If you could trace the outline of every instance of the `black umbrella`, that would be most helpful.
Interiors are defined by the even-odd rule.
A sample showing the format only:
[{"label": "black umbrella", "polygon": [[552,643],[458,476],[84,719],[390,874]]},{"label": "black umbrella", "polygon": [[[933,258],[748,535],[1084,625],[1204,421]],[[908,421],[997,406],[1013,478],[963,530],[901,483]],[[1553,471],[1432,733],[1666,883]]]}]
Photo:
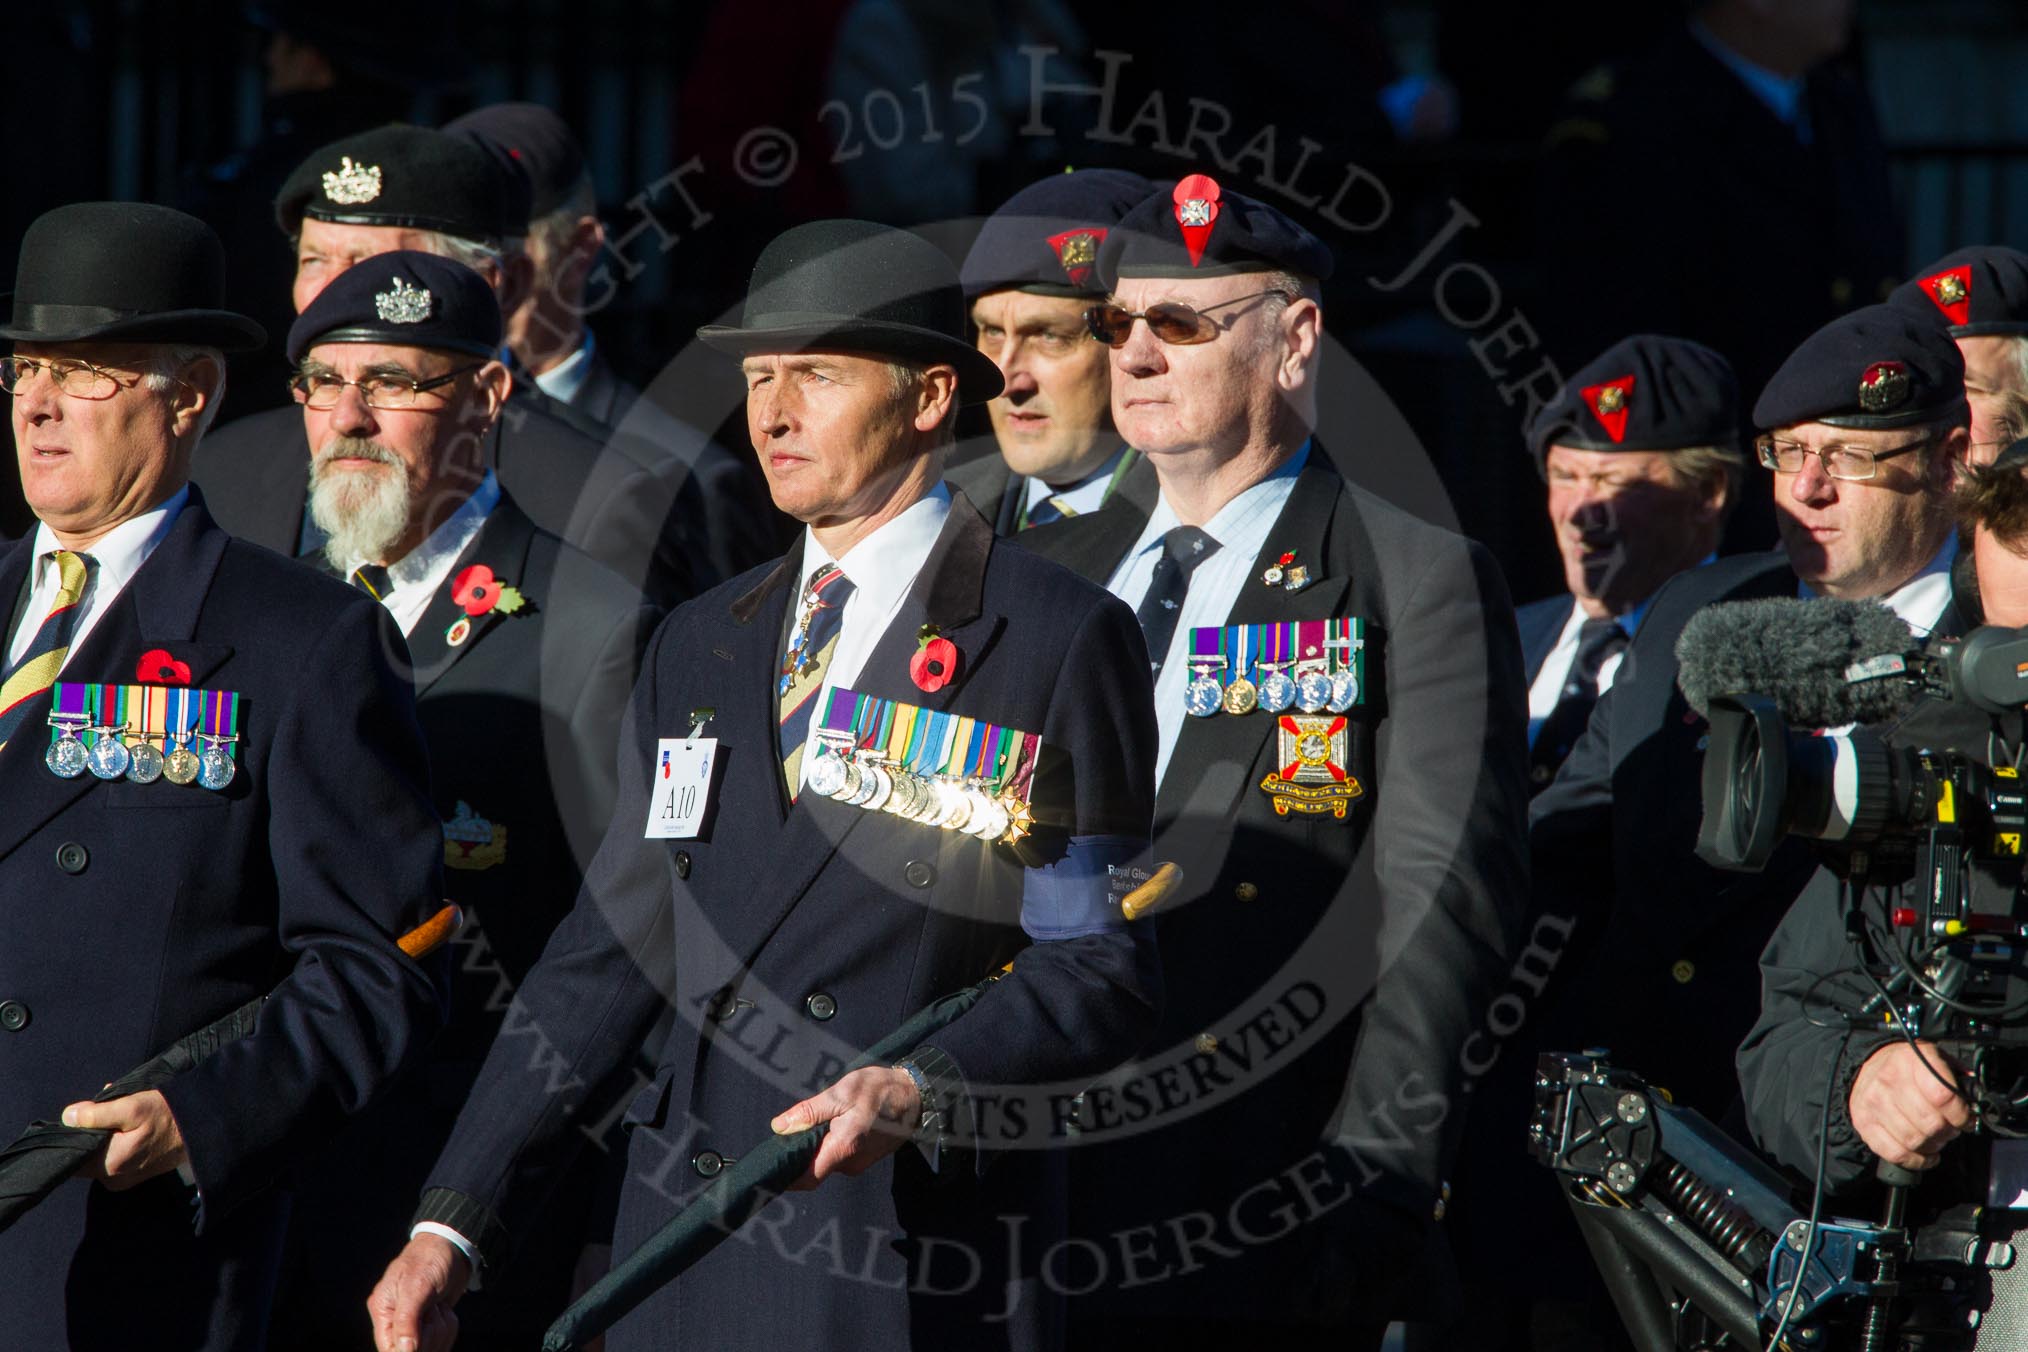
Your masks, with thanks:
[{"label": "black umbrella", "polygon": [[[109,1129],[74,1128],[38,1120],[0,1151],[0,1233],[65,1182],[115,1134]],[[94,1101],[103,1102],[162,1086],[224,1045],[253,1033],[265,997],[258,998],[186,1037],[99,1091]],[[463,919],[456,905],[447,905],[434,916],[398,941],[411,958],[420,958],[435,950],[456,933]]]},{"label": "black umbrella", "polygon": [[[814,1128],[772,1137],[741,1156],[674,1218],[573,1303],[551,1326],[544,1337],[543,1352],[571,1352],[598,1336],[731,1235],[769,1201],[799,1179],[815,1158],[829,1125],[821,1122]],[[866,1066],[891,1064],[969,1010],[1002,973],[934,1002],[852,1062],[839,1077]],[[1167,862],[1122,901],[1123,912],[1129,921],[1147,917],[1171,897],[1182,880],[1181,869]]]}]

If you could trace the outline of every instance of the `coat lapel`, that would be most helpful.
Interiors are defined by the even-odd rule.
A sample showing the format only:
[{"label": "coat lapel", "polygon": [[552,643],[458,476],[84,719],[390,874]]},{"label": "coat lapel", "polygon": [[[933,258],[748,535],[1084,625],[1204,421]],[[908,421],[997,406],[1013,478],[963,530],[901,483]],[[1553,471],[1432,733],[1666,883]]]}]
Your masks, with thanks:
[{"label": "coat lapel", "polygon": [[[462,607],[453,599],[454,581],[466,567],[480,563],[492,568],[497,578],[511,585],[526,582],[528,553],[535,529],[532,521],[504,494],[436,591],[408,639],[412,678],[418,697],[446,675],[459,660],[473,652],[493,629],[516,620],[496,609],[478,617],[466,617]],[[448,642],[447,633],[460,618],[471,618],[471,630],[463,642],[455,647]],[[530,608],[541,605],[544,598],[528,597]]]},{"label": "coat lapel", "polygon": [[[161,544],[98,621],[83,644],[70,654],[60,679],[134,683],[139,657],[157,647],[190,666],[192,686],[200,686],[232,655],[232,647],[194,640],[200,610],[229,538],[213,524],[196,487]],[[45,719],[51,698],[46,692],[34,702],[20,731],[0,752],[0,782],[9,810],[0,816],[0,857],[4,857],[41,826],[100,782],[88,774],[68,781],[48,772],[42,761],[48,744]],[[32,535],[12,549],[0,571],[0,589],[21,586],[33,550]]]},{"label": "coat lapel", "polygon": [[[938,710],[946,709],[993,644],[1004,624],[1004,618],[983,608],[984,574],[994,542],[992,529],[959,492],[944,527],[895,619],[877,644],[854,687],[862,692]],[[720,920],[729,949],[747,963],[786,917],[868,812],[806,794],[787,812],[781,833],[759,872],[752,906]],[[800,546],[752,592],[734,603],[734,619],[746,612],[743,658],[773,673],[776,637],[793,584],[801,572]],[[907,676],[908,659],[916,652],[918,632],[930,622],[960,650],[957,678],[938,692],[924,693]],[[771,736],[776,723],[772,698],[767,698],[765,731]],[[736,667],[741,685],[757,685],[742,675],[756,668],[742,663]],[[771,679],[762,694],[772,694]]]}]

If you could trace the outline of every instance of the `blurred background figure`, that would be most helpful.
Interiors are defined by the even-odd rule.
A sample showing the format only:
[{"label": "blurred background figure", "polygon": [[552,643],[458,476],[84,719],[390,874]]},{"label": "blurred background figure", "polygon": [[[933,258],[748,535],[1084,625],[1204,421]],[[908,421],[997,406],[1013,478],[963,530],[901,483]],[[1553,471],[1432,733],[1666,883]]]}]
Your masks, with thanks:
[{"label": "blurred background figure", "polygon": [[1927,265],[1894,291],[1890,301],[1924,320],[1943,325],[1956,342],[1965,365],[1965,387],[1971,415],[1971,464],[1990,465],[2002,451],[2028,432],[2028,255],[2004,246],[1990,245],[1959,249]]}]

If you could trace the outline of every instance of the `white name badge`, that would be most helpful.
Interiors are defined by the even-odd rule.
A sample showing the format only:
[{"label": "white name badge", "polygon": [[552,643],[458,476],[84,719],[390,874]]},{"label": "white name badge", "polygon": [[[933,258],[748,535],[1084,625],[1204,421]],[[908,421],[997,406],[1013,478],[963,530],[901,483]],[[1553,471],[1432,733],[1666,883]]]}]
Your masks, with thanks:
[{"label": "white name badge", "polygon": [[659,738],[651,785],[649,811],[644,834],[647,839],[696,839],[709,802],[717,742],[715,738]]}]

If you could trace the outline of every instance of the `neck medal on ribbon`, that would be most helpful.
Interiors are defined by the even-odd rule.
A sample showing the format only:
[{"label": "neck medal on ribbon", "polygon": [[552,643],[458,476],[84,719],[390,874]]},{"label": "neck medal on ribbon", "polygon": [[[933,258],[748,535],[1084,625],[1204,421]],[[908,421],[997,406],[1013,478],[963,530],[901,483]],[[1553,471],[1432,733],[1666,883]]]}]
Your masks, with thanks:
[{"label": "neck medal on ribbon", "polygon": [[963,832],[994,843],[1015,844],[1031,831],[1030,792],[1040,745],[1039,736],[965,717],[834,688],[810,736],[808,786],[818,794],[865,809],[886,811],[919,823]]},{"label": "neck medal on ribbon", "polygon": [[89,771],[97,779],[149,784],[162,780],[178,785],[195,785],[215,792],[225,790],[237,776],[236,745],[239,738],[240,697],[236,692],[203,690],[180,686],[56,682],[49,716],[51,743],[44,760],[49,769],[60,777],[75,778]]}]

